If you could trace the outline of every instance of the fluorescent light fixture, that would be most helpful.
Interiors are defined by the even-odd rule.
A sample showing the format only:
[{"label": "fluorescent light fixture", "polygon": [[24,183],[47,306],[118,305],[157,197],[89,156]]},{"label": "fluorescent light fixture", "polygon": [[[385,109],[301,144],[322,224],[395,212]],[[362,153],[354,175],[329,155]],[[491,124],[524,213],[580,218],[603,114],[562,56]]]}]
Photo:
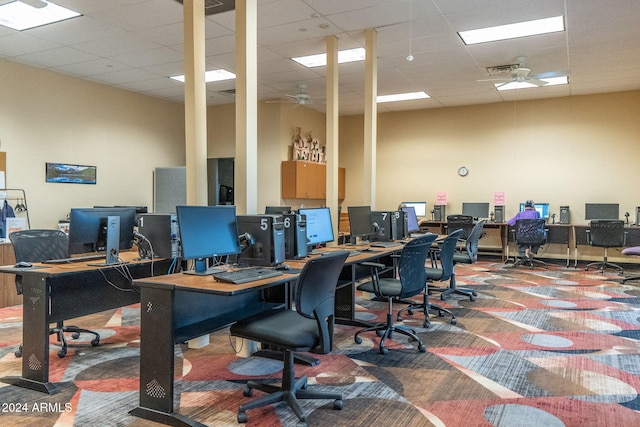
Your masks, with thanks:
[{"label": "fluorescent light fixture", "polygon": [[502,40],[517,38],[522,37],[564,31],[564,16],[557,16],[555,17],[547,18],[486,28],[459,32],[458,33],[466,45]]},{"label": "fluorescent light fixture", "polygon": [[82,15],[79,13],[44,0],[34,1],[30,0],[25,2],[21,1],[14,1],[0,5],[0,25],[8,27],[18,31],[21,31],[40,26],[76,17]]},{"label": "fluorescent light fixture", "polygon": [[397,94],[377,96],[376,101],[378,103],[393,102],[410,100],[421,99],[426,99],[431,97],[423,91],[420,92],[416,92]]},{"label": "fluorescent light fixture", "polygon": [[[230,72],[223,69],[217,69],[219,70],[205,71],[205,83],[211,82],[227,80],[235,79],[236,75]],[[169,78],[185,83],[185,75],[179,75],[177,76],[172,76]]]},{"label": "fluorescent light fixture", "polygon": [[557,85],[568,84],[568,76],[559,76],[550,78],[538,79],[547,82],[547,84],[543,86],[538,86],[534,84],[530,83],[526,81],[520,82],[514,81],[506,84],[500,83],[495,84],[497,90],[501,91],[505,90],[522,89],[530,88],[545,87]]},{"label": "fluorescent light fixture", "polygon": [[[338,52],[338,63],[343,63],[361,61],[365,59],[365,48],[357,48],[344,50]],[[308,68],[321,66],[325,66],[327,62],[326,53],[318,54],[300,57],[290,58],[293,60]]]}]

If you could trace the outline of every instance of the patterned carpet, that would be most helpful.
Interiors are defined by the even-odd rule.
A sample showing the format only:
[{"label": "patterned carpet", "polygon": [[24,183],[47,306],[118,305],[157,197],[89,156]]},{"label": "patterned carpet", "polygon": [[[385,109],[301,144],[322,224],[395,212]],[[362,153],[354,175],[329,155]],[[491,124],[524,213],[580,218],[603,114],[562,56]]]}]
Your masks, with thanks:
[{"label": "patterned carpet", "polygon": [[[522,426],[640,426],[640,282],[619,283],[619,276],[556,266],[546,270],[508,267],[499,262],[482,262],[457,268],[458,286],[472,287],[479,293],[476,302],[457,295],[442,303],[435,293],[431,300],[456,312],[457,325],[450,325],[448,317],[432,316],[431,328],[423,329],[423,314],[404,315],[404,323],[417,330],[428,350],[422,354],[399,333],[386,342],[390,353],[382,356],[377,350],[378,337],[373,333],[362,334],[363,344],[354,344],[353,335],[358,328],[337,326],[335,352],[319,356],[321,363],[315,367],[296,366],[297,374],[307,374],[311,386],[341,391],[345,397],[343,411],[332,410],[329,401],[303,401],[310,426]],[[55,344],[51,353],[51,378],[61,391],[51,396],[0,383],[0,424],[4,426],[117,426],[148,427],[161,425],[127,415],[136,406],[138,385],[139,307],[132,306],[79,319],[73,323],[99,330],[103,338],[101,347],[74,346],[65,359],[58,359]],[[281,362],[255,357],[237,358],[227,330],[211,335],[212,344],[199,350],[176,345],[176,400],[179,412],[211,427],[236,425],[237,405],[247,400],[240,391],[248,378],[280,378]],[[20,361],[12,354],[21,340],[21,307],[0,308],[0,376],[20,374]],[[294,426],[297,420],[289,409],[281,405],[248,411],[248,426]],[[370,301],[368,295],[359,295],[358,317],[364,320],[385,319],[386,303]],[[78,341],[90,340],[83,335]]]}]

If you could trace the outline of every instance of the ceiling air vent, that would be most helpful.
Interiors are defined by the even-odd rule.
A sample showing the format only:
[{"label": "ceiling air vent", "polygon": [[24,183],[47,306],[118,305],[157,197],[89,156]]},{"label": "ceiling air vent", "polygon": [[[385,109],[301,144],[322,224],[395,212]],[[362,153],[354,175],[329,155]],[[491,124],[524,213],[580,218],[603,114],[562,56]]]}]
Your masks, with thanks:
[{"label": "ceiling air vent", "polygon": [[[205,0],[204,5],[205,11],[205,15],[211,15],[228,11],[235,9],[235,0]],[[183,0],[177,0],[178,2],[183,3]]]},{"label": "ceiling air vent", "polygon": [[489,76],[508,75],[510,75],[512,71],[513,71],[519,68],[519,64],[510,64],[506,65],[501,65],[497,66],[487,67],[486,70]]},{"label": "ceiling air vent", "polygon": [[234,96],[236,93],[236,89],[229,89],[227,90],[223,90],[218,92],[218,93],[226,95],[230,95]]}]

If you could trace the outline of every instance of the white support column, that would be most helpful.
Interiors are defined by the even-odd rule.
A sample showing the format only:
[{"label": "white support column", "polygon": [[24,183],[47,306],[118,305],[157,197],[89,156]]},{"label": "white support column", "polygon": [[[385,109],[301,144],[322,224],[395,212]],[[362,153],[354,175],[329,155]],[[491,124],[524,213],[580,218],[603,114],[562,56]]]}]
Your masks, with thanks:
[{"label": "white support column", "polygon": [[365,32],[365,46],[366,50],[365,65],[365,79],[364,132],[364,203],[370,205],[374,210],[376,203],[376,179],[377,145],[377,105],[376,101],[377,93],[377,32],[373,29],[367,29]]},{"label": "white support column", "polygon": [[338,212],[338,178],[339,156],[339,94],[338,85],[339,81],[338,62],[338,38],[334,36],[327,36],[326,41],[327,46],[326,97],[326,197],[326,205],[331,211],[334,236],[334,242],[338,242],[337,234],[339,221]]},{"label": "white support column", "polygon": [[258,167],[257,158],[257,16],[257,0],[236,0],[235,4],[236,16],[236,146],[234,188],[234,198],[238,213],[257,214],[257,208]]},{"label": "white support column", "polygon": [[207,205],[207,124],[205,70],[205,31],[204,0],[184,0],[183,4],[184,24],[184,51],[185,83],[184,87],[185,99],[186,183],[186,200],[188,204],[197,205]]}]

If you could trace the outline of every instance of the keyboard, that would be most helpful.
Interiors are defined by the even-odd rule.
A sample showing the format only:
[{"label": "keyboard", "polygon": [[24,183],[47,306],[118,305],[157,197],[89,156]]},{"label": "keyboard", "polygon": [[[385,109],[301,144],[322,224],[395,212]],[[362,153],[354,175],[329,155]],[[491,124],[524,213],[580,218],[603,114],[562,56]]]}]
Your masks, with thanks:
[{"label": "keyboard", "polygon": [[399,242],[390,241],[386,242],[374,242],[369,245],[372,247],[379,247],[386,248],[398,246],[402,245],[403,244]]},{"label": "keyboard", "polygon": [[56,259],[52,259],[43,261],[42,263],[47,264],[61,264],[66,263],[83,262],[99,260],[106,260],[106,255],[92,255],[75,257]]},{"label": "keyboard", "polygon": [[212,274],[215,280],[228,283],[241,284],[282,275],[284,273],[269,268],[255,267],[251,267],[232,271],[226,271]]}]

